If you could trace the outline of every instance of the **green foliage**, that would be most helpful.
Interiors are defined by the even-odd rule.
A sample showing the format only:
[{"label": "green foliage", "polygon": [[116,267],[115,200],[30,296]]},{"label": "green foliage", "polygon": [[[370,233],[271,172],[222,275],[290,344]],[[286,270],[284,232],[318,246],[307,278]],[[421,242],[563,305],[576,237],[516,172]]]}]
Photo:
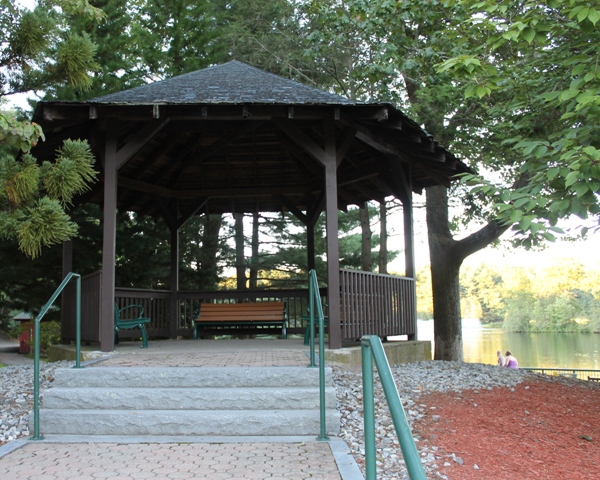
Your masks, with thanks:
[{"label": "green foliage", "polygon": [[65,212],[63,205],[69,203],[73,195],[87,191],[90,183],[95,180],[96,173],[93,167],[93,159],[87,142],[66,140],[57,153],[57,157],[54,163],[46,162],[40,167],[32,156],[26,153],[20,160],[7,156],[0,159],[0,238],[17,238],[20,250],[32,258],[39,256],[43,247],[67,240],[77,233],[77,227]]},{"label": "green foliage", "polygon": [[56,321],[46,321],[44,322],[40,322],[40,351],[47,351],[48,347],[52,345],[61,344],[61,326],[60,322]]},{"label": "green foliage", "polygon": [[[478,1],[445,2],[453,8],[459,5],[470,13],[470,20],[453,32],[457,36],[469,31],[468,52],[448,59],[440,64],[439,72],[452,74],[463,90],[466,98],[475,97],[488,103],[491,122],[487,124],[488,133],[507,149],[505,155],[512,160],[513,182],[501,182],[466,176],[463,180],[493,200],[498,220],[513,227],[521,242],[528,247],[554,238],[556,233],[563,233],[555,226],[560,219],[575,215],[583,220],[600,215],[600,150],[600,99],[599,92],[600,78],[597,74],[597,59],[600,52],[600,34],[595,25],[600,17],[597,5],[578,0],[553,0],[548,2]],[[589,228],[582,222],[581,234],[585,235]]]},{"label": "green foliage", "polygon": [[0,24],[2,28],[0,54],[0,66],[4,70],[0,80],[0,96],[35,90],[43,90],[57,83],[68,84],[78,89],[84,89],[90,86],[91,76],[97,67],[93,59],[95,47],[86,36],[70,31],[70,25],[74,18],[84,17],[94,22],[101,22],[105,16],[101,10],[91,5],[88,0],[39,0],[33,9],[26,8],[14,0],[7,0],[0,5]]}]

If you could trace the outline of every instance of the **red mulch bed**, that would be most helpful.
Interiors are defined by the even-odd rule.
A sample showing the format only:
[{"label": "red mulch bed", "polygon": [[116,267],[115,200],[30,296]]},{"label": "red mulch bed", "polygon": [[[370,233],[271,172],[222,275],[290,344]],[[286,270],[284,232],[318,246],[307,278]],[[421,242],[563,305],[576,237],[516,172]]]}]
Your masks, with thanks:
[{"label": "red mulch bed", "polygon": [[[436,408],[414,425],[413,431],[439,448],[438,454],[442,456],[438,464],[441,472],[451,480],[475,479],[554,480],[577,479],[600,479],[600,384],[567,379],[538,380],[534,379],[522,383],[513,388],[495,388],[491,390],[468,390],[461,393],[434,393],[421,396],[419,403]],[[450,455],[454,453],[464,461],[463,466],[455,462]],[[436,422],[432,415],[440,415]],[[445,461],[452,465],[443,467]]]}]

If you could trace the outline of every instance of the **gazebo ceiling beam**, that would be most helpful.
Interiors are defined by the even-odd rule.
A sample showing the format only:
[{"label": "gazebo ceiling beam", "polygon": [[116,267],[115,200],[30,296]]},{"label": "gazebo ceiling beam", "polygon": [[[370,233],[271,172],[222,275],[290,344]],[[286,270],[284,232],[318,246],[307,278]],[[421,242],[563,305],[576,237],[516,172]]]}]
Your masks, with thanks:
[{"label": "gazebo ceiling beam", "polygon": [[265,123],[264,121],[252,121],[248,123],[243,122],[239,128],[235,129],[231,136],[227,136],[226,130],[221,139],[216,141],[205,149],[198,153],[198,147],[201,142],[200,138],[180,155],[179,154],[177,160],[169,163],[155,176],[155,181],[160,181],[164,176],[169,174],[178,167],[180,169],[176,179],[171,186],[171,188],[176,188],[184,173],[187,165],[193,163],[197,164],[223,150],[229,145],[237,143],[241,138],[255,130]]},{"label": "gazebo ceiling beam", "polygon": [[141,179],[163,155],[165,155],[177,144],[185,137],[186,133],[182,133],[172,137],[157,150],[151,155],[138,167],[136,169],[132,177],[136,179]]},{"label": "gazebo ceiling beam", "polygon": [[300,171],[303,175],[305,181],[309,182],[314,181],[315,177],[322,178],[324,177],[324,171],[320,163],[314,161],[307,158],[303,150],[298,147],[296,143],[292,141],[278,129],[275,133],[279,140],[282,147],[288,153],[298,166]]},{"label": "gazebo ceiling beam", "polygon": [[363,127],[357,126],[357,138],[377,150],[381,153],[399,158],[401,160],[412,165],[417,169],[422,171],[428,176],[435,179],[437,181],[442,185],[449,187],[450,183],[448,179],[443,175],[439,173],[434,169],[417,162],[407,154],[385,140],[380,138],[379,137]]},{"label": "gazebo ceiling beam", "polygon": [[345,128],[342,133],[338,142],[336,149],[336,161],[338,168],[342,161],[346,156],[356,136],[356,129],[352,128]]},{"label": "gazebo ceiling beam", "polygon": [[291,121],[283,118],[273,119],[273,123],[282,131],[299,147],[320,163],[324,165],[325,163],[325,151],[304,132]]},{"label": "gazebo ceiling beam", "polygon": [[186,223],[204,207],[207,203],[209,199],[208,197],[204,197],[199,199],[194,206],[185,213],[181,215],[178,221],[177,228],[178,229],[182,228]]},{"label": "gazebo ceiling beam", "polygon": [[127,143],[120,148],[117,153],[117,169],[120,169],[124,164],[141,150],[163,127],[169,123],[170,119],[168,118],[161,121],[158,120],[150,121],[145,125],[131,138],[127,140]]},{"label": "gazebo ceiling beam", "polygon": [[296,207],[295,203],[290,201],[283,195],[274,195],[275,200],[276,199],[291,213],[306,226],[308,224],[309,220],[306,214]]},{"label": "gazebo ceiling beam", "polygon": [[205,189],[183,190],[177,190],[121,176],[119,179],[119,186],[141,192],[160,195],[166,198],[193,199],[202,197],[221,198],[268,197],[275,193],[284,194],[289,193],[298,195],[305,193],[306,189],[303,187],[297,187],[283,186],[272,188],[266,191],[264,187],[224,188]]}]

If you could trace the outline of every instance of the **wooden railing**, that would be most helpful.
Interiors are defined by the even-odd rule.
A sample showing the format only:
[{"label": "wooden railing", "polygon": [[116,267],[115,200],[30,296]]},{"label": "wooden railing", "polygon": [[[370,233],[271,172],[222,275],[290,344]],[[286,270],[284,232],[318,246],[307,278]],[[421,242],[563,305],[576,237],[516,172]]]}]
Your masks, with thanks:
[{"label": "wooden railing", "polygon": [[[129,305],[141,305],[144,309],[144,317],[149,317],[152,321],[147,327],[147,333],[150,338],[168,338],[170,334],[170,312],[171,292],[167,290],[153,290],[126,288],[119,287],[115,289],[115,301],[120,309]],[[119,335],[124,338],[135,336],[139,337],[139,331],[134,329],[119,332]],[[134,316],[138,313],[134,309],[130,309],[129,314]]]},{"label": "wooden railing", "polygon": [[412,278],[400,277],[350,270],[340,270],[341,313],[342,340],[354,340],[359,339],[364,335],[376,335],[380,337],[406,335],[412,339],[416,333],[415,282]]},{"label": "wooden railing", "polygon": [[[343,340],[354,340],[366,335],[376,335],[380,337],[403,335],[413,338],[416,333],[415,279],[348,270],[340,270],[341,336]],[[233,303],[283,301],[287,303],[288,315],[288,334],[304,334],[306,325],[302,320],[308,309],[308,289],[287,289],[283,290],[249,290],[243,291],[179,292],[177,296],[179,305],[175,331],[177,336],[191,337],[193,322],[197,315],[201,303]],[[168,338],[171,334],[171,292],[166,290],[149,290],[126,288],[115,288],[115,298],[119,308],[134,304],[142,304],[146,316],[153,319],[147,333],[152,338]],[[101,270],[82,278],[82,342],[99,342]],[[74,316],[68,310],[63,325],[63,339],[75,339]],[[126,330],[120,333],[124,338],[139,334],[134,330]],[[326,303],[327,289],[322,287],[319,292]]]}]

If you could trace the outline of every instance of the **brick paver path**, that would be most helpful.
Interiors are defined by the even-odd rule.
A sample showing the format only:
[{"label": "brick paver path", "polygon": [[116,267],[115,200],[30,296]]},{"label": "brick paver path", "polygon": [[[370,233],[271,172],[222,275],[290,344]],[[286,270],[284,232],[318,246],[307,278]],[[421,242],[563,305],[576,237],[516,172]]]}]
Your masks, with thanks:
[{"label": "brick paver path", "polygon": [[192,367],[216,367],[239,366],[245,367],[260,366],[308,366],[309,358],[304,352],[295,350],[270,350],[266,351],[213,352],[152,353],[148,351],[141,353],[122,353],[92,365],[96,367],[113,367],[117,366],[130,367],[156,366],[171,367],[179,366]]},{"label": "brick paver path", "polygon": [[78,444],[30,443],[0,459],[0,470],[3,479],[42,480],[61,480],[117,479],[121,480],[150,479],[179,479],[206,478],[211,480],[230,479],[306,479],[337,480],[341,478],[328,443],[288,443],[148,444],[87,443]]}]

